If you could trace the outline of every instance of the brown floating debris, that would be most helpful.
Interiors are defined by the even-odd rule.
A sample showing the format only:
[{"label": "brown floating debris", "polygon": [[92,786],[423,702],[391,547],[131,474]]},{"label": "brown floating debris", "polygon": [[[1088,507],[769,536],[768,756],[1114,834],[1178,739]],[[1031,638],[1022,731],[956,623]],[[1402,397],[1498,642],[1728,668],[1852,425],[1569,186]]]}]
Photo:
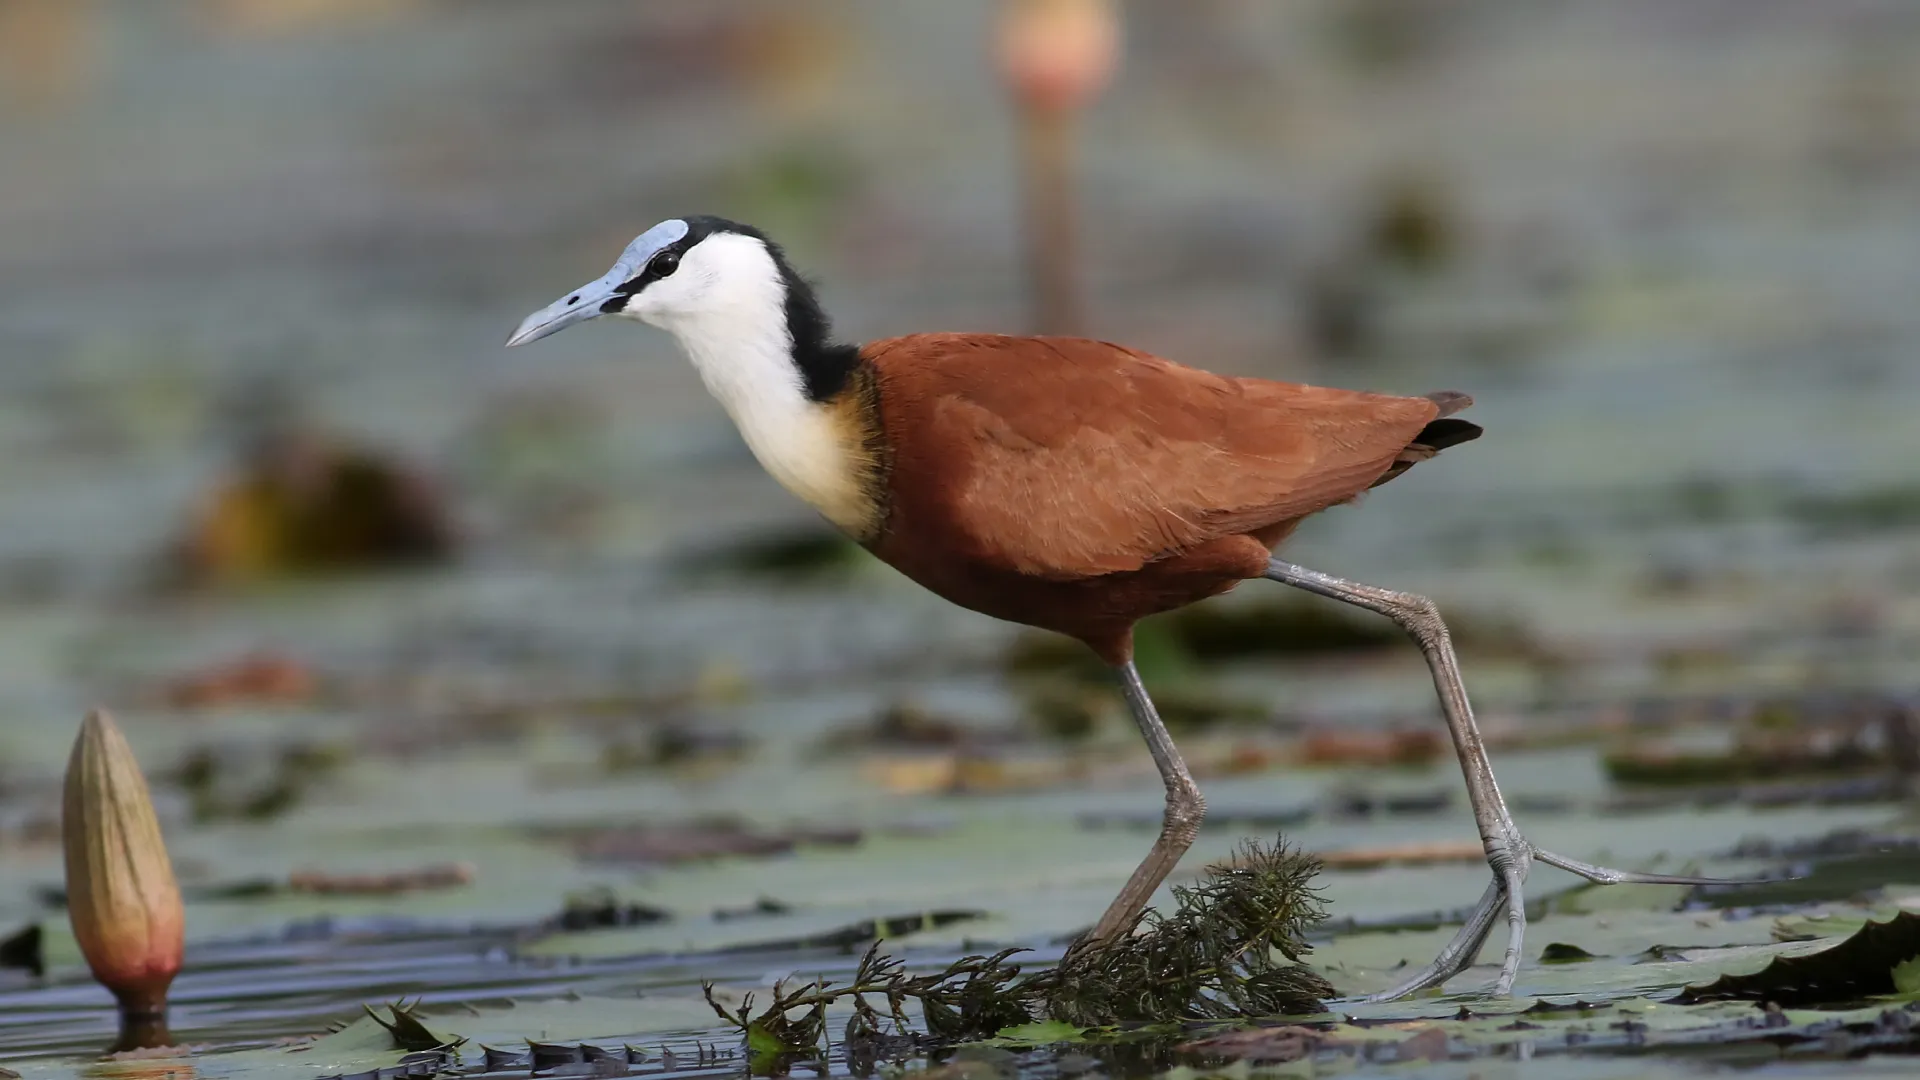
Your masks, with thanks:
[{"label": "brown floating debris", "polygon": [[68,910],[75,937],[94,975],[120,1001],[121,1033],[115,1051],[171,1044],[166,1022],[168,988],[182,964],[185,912],[147,786],[134,755],[115,722],[99,709],[86,718],[70,758],[65,785],[63,820]]},{"label": "brown floating debris", "polygon": [[1444,841],[1429,843],[1414,843],[1380,846],[1316,853],[1314,857],[1327,869],[1348,870],[1368,869],[1388,865],[1418,866],[1457,862],[1478,863],[1485,860],[1486,852],[1480,841]]},{"label": "brown floating debris", "polygon": [[297,871],[288,877],[288,891],[328,895],[390,895],[408,892],[462,887],[471,884],[475,878],[475,869],[470,863],[449,863],[384,873],[356,874],[335,874],[314,870]]},{"label": "brown floating debris", "polygon": [[578,839],[574,847],[582,858],[595,862],[636,863],[681,863],[732,856],[761,856],[785,854],[802,845],[847,846],[859,843],[863,834],[857,829],[800,829],[781,832],[758,832],[737,823],[722,822],[660,827],[646,826],[596,831]]},{"label": "brown floating debris", "polygon": [[205,666],[168,680],[161,689],[161,696],[170,705],[180,708],[199,708],[235,704],[290,704],[312,700],[318,689],[318,681],[310,669],[290,657],[272,651],[260,650]]},{"label": "brown floating debris", "polygon": [[1437,759],[1443,750],[1442,736],[1437,730],[1409,729],[1397,731],[1317,730],[1302,738],[1298,753],[1299,763],[1306,765],[1422,765]]}]

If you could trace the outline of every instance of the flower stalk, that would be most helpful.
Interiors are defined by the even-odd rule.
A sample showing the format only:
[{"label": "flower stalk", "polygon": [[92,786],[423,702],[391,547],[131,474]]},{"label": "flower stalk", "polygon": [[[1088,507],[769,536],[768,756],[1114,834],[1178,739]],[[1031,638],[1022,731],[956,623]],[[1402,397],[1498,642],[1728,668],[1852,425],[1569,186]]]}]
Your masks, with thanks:
[{"label": "flower stalk", "polygon": [[106,712],[97,709],[85,719],[69,760],[64,792],[63,834],[69,915],[75,937],[96,979],[114,994],[119,1004],[121,1031],[115,1051],[171,1044],[166,1022],[168,990],[182,963],[185,912],[146,782],[124,734]]},{"label": "flower stalk", "polygon": [[1120,23],[1110,0],[1003,0],[997,31],[996,50],[1001,76],[1013,99],[1019,124],[1026,245],[1035,332],[1067,335],[1080,332],[1084,322],[1084,299],[1080,274],[1074,152],[1074,119],[1109,83],[1120,53]]}]

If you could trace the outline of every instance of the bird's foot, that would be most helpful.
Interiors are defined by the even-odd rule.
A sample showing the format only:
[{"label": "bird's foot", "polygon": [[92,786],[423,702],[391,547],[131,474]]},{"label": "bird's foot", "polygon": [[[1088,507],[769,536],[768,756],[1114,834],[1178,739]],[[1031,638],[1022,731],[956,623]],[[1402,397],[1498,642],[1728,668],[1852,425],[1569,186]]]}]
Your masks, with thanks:
[{"label": "bird's foot", "polygon": [[1605,885],[1626,883],[1696,885],[1751,884],[1767,879],[1733,879],[1623,871],[1599,866],[1540,849],[1510,826],[1506,832],[1485,841],[1494,878],[1457,933],[1430,964],[1391,989],[1361,999],[1372,1002],[1391,1001],[1442,984],[1474,963],[1498,916],[1504,909],[1510,931],[1499,976],[1486,990],[1489,997],[1509,996],[1519,968],[1526,924],[1523,887],[1531,862],[1536,861],[1571,872],[1593,883]]}]

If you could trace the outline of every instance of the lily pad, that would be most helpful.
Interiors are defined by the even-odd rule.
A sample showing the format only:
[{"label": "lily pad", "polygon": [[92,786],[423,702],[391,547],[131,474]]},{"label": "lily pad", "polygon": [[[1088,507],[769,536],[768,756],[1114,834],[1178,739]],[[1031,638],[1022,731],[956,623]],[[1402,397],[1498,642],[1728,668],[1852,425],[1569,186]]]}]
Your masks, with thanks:
[{"label": "lily pad", "polygon": [[1886,922],[1870,922],[1838,945],[1812,953],[1776,958],[1761,970],[1748,974],[1727,974],[1707,985],[1690,985],[1674,1000],[1683,1003],[1723,1000],[1768,1001],[1788,1005],[1846,1002],[1899,993],[1903,990],[1894,972],[1920,956],[1920,915],[1904,911]]}]

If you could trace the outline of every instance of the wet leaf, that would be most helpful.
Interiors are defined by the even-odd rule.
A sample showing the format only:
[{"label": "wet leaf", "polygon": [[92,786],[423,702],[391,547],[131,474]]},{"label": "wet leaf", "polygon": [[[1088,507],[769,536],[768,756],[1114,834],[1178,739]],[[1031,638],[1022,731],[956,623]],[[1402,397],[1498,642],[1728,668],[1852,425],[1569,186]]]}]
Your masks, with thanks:
[{"label": "wet leaf", "polygon": [[1803,914],[1782,915],[1774,921],[1772,936],[1779,941],[1805,941],[1839,937],[1857,932],[1869,922],[1890,918],[1897,913],[1897,909],[1870,912],[1818,912]]},{"label": "wet leaf", "polygon": [[1814,1004],[1852,1001],[1900,992],[1894,970],[1920,956],[1920,915],[1903,911],[1887,922],[1871,922],[1836,946],[1809,954],[1777,958],[1754,974],[1727,974],[1707,985],[1689,985],[1675,1000],[1682,1003],[1737,999],[1776,1002],[1783,1005]]}]

